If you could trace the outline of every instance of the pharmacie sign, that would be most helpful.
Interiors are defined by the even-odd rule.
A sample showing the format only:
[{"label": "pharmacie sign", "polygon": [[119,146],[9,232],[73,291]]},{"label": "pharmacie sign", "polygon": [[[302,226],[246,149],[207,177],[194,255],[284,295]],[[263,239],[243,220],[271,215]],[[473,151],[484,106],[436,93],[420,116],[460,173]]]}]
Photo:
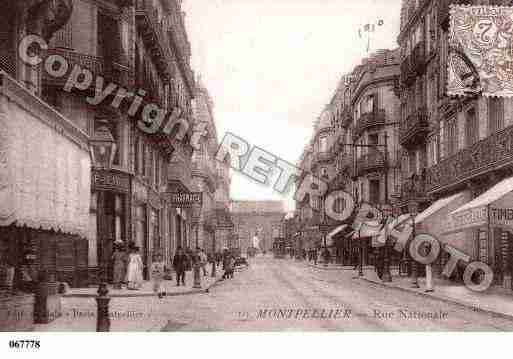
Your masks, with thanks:
[{"label": "pharmacie sign", "polygon": [[165,197],[167,202],[170,203],[171,207],[182,208],[187,208],[192,207],[196,205],[202,205],[202,198],[203,192],[168,192]]}]

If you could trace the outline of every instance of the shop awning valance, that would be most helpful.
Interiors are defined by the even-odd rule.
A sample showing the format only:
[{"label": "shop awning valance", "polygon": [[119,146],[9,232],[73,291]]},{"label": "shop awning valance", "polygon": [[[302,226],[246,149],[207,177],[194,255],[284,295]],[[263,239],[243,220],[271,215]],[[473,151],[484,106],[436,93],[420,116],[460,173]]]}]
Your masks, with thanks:
[{"label": "shop awning valance", "polygon": [[375,242],[374,242],[376,246],[380,246],[385,244],[388,236],[387,230],[388,231],[402,226],[409,221],[413,226],[413,215],[409,213],[405,213],[407,214],[403,214],[396,218],[386,226],[385,227],[384,225],[379,234],[376,238]]},{"label": "shop awning valance", "polygon": [[372,222],[359,224],[357,228],[353,228],[355,229],[352,238],[356,240],[365,238],[374,237],[378,236],[382,228],[382,227],[379,222],[373,222],[375,221]]},{"label": "shop awning valance", "polygon": [[415,217],[415,224],[418,225],[420,224],[441,210],[442,210],[462,197],[465,193],[461,192],[454,195],[448,197],[442,198],[436,201],[430,206],[422,212]]},{"label": "shop awning valance", "polygon": [[446,233],[452,233],[461,231],[468,229],[486,226],[503,227],[510,230],[513,229],[513,176],[503,180],[471,201],[461,206],[449,214],[449,225],[446,229]]},{"label": "shop awning valance", "polygon": [[91,166],[90,157],[87,147],[87,135],[68,120],[35,97],[13,80],[0,73],[3,78],[0,88],[0,227],[12,224],[34,228],[59,230],[65,233],[87,236],[90,206],[91,178]]}]

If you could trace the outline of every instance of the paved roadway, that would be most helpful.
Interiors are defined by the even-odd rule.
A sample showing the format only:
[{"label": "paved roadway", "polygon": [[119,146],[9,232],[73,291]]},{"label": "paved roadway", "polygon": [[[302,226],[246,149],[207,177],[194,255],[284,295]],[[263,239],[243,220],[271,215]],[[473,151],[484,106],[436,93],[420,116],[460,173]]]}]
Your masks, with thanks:
[{"label": "paved roadway", "polygon": [[508,320],[477,312],[455,305],[405,292],[387,288],[353,278],[354,271],[323,271],[289,260],[280,260],[269,257],[258,257],[251,260],[249,269],[242,272],[237,272],[234,279],[221,282],[207,294],[187,297],[170,298],[165,300],[166,312],[169,316],[169,321],[162,331],[287,331],[444,331],[448,330],[463,331],[497,331],[513,329],[513,321]]}]

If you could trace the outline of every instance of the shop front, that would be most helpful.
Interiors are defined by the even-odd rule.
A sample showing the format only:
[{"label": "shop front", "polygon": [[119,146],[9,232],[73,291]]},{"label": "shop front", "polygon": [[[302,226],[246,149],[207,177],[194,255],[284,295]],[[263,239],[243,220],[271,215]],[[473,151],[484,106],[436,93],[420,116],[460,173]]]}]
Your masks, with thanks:
[{"label": "shop front", "polygon": [[0,75],[0,330],[29,330],[34,322],[49,322],[60,315],[60,297],[58,293],[58,282],[65,282],[72,286],[80,286],[87,280],[89,211],[91,180],[91,162],[87,135],[65,118],[42,102],[5,74]]},{"label": "shop front", "polygon": [[92,192],[91,205],[91,219],[94,233],[90,238],[89,262],[90,262],[89,274],[91,283],[98,283],[101,275],[106,275],[103,279],[110,283],[113,278],[113,267],[112,258],[115,242],[120,243],[127,244],[127,238],[130,238],[130,209],[131,175],[123,171],[115,169],[93,169],[91,179],[91,188]]},{"label": "shop front", "polygon": [[464,204],[451,212],[445,222],[444,233],[444,238],[459,237],[464,243],[462,250],[473,259],[488,264],[494,272],[494,284],[512,289],[513,247],[512,243],[513,237],[513,176],[503,180],[469,202]]},{"label": "shop front", "polygon": [[150,187],[135,178],[133,181],[132,204],[133,222],[132,220],[133,234],[133,244],[138,247],[142,258],[144,267],[143,276],[147,281],[150,277],[149,269],[151,266],[153,253],[156,251],[166,254],[169,249],[162,236],[163,224],[163,219],[165,215],[163,203],[160,197],[160,194]]}]

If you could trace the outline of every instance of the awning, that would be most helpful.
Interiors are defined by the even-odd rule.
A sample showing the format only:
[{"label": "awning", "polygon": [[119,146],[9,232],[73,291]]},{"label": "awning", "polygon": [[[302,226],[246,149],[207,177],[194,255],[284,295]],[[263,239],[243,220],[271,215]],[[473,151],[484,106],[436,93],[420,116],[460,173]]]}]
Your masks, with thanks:
[{"label": "awning", "polygon": [[409,213],[406,213],[401,215],[393,220],[393,221],[388,223],[388,225],[383,227],[379,234],[376,238],[376,241],[374,242],[377,246],[382,245],[386,243],[387,235],[387,231],[391,231],[391,230],[401,226],[409,221],[413,224],[413,215]]},{"label": "awning", "polygon": [[420,224],[427,219],[452,203],[464,195],[463,191],[454,195],[440,199],[436,201],[430,206],[425,210],[415,217],[415,223],[416,225]]},{"label": "awning", "polygon": [[357,226],[359,227],[355,229],[352,238],[353,239],[357,240],[358,239],[378,236],[382,228],[381,224],[378,222],[370,222],[368,223],[362,223]]},{"label": "awning", "polygon": [[449,214],[449,225],[446,229],[446,233],[452,233],[474,228],[485,226],[489,224],[495,227],[504,227],[507,229],[513,229],[513,176],[500,182],[476,198],[458,208]]},{"label": "awning", "polygon": [[326,244],[327,246],[331,246],[334,244],[333,237],[338,234],[345,230],[348,226],[347,224],[343,224],[343,225],[338,226],[333,230],[329,233],[327,235],[326,240]]},{"label": "awning", "polygon": [[91,189],[91,166],[87,135],[67,119],[36,98],[29,92],[0,71],[0,226],[6,226],[15,223],[19,226],[26,225],[31,228],[60,231],[64,233],[88,236]]}]

